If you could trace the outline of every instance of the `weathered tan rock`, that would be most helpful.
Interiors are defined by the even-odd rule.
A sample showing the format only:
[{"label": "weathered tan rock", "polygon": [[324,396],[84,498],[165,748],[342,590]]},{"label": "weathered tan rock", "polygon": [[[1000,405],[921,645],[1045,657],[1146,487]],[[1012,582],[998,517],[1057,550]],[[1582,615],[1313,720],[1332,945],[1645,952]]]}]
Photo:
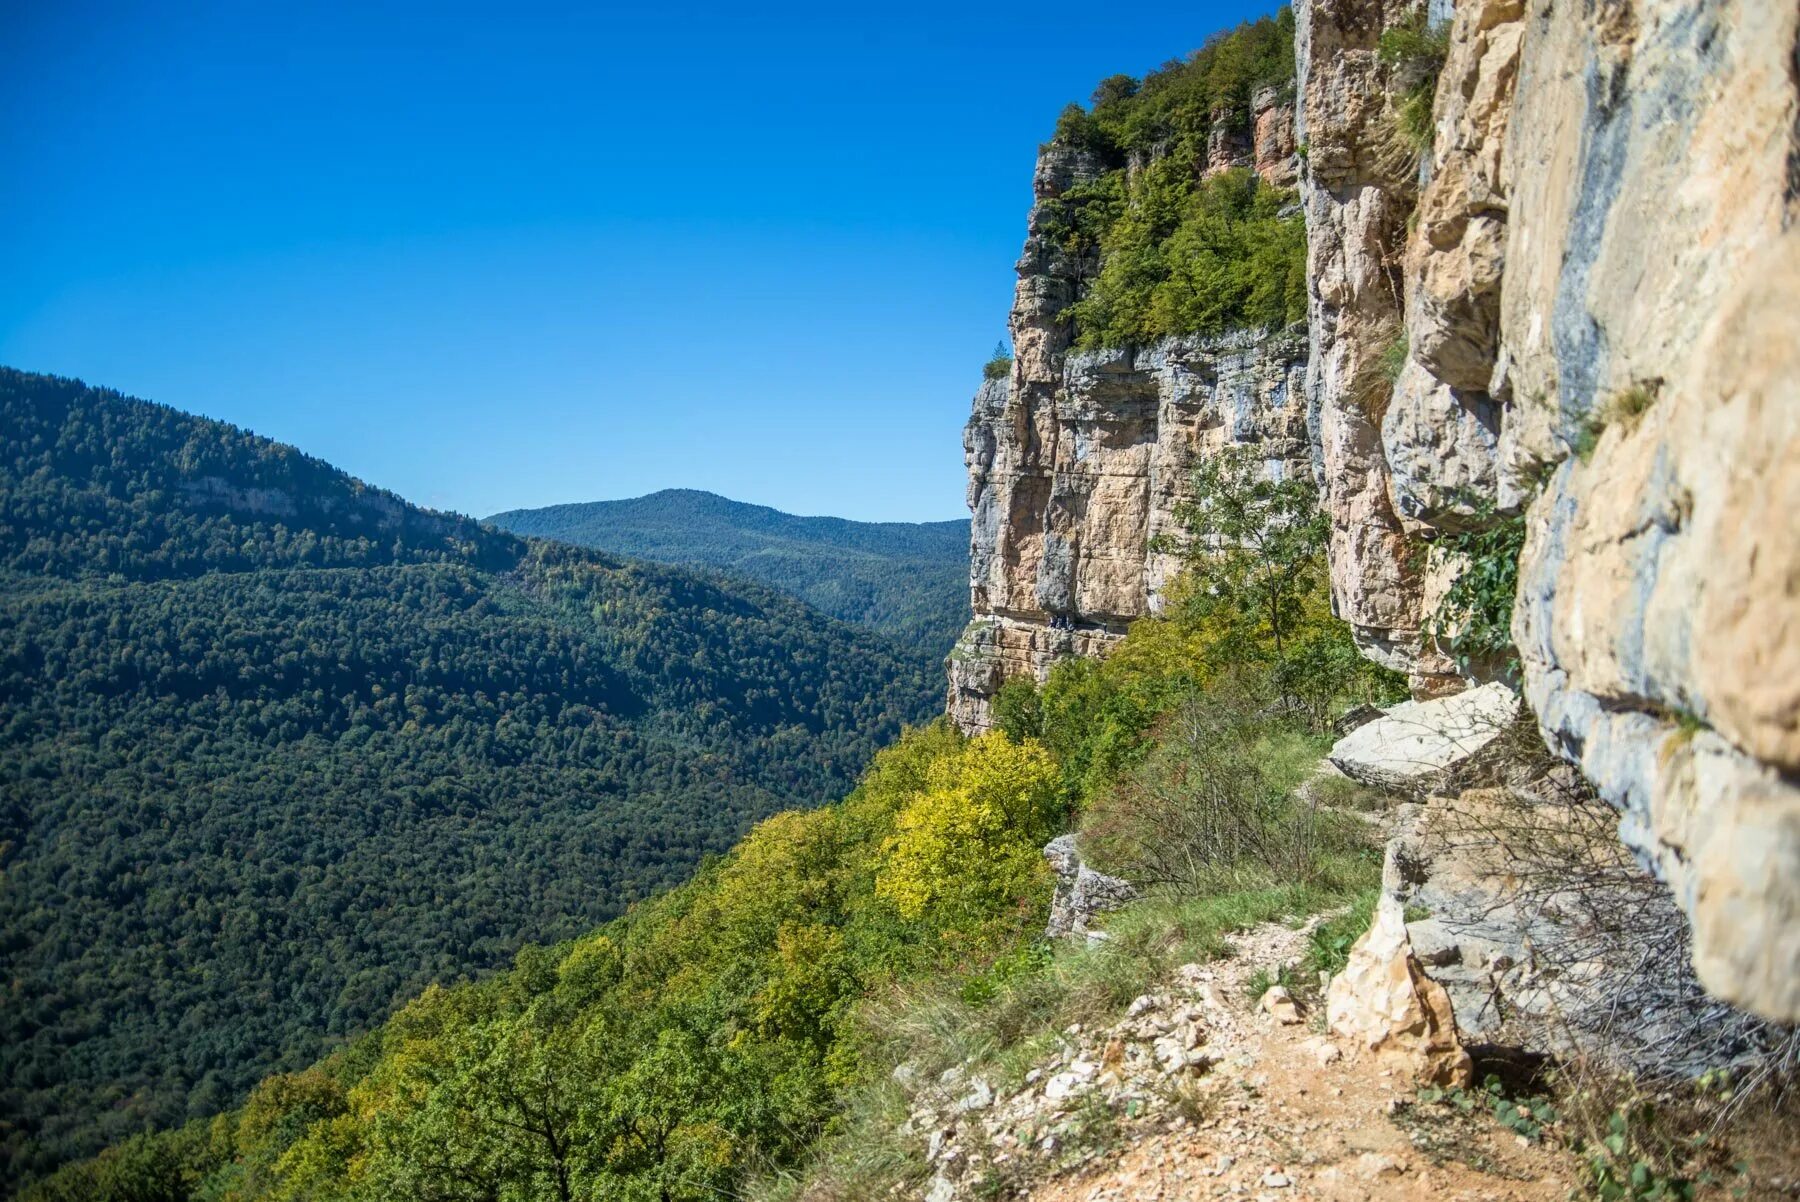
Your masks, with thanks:
[{"label": "weathered tan rock", "polygon": [[1381,431],[1390,393],[1383,359],[1402,336],[1400,261],[1407,221],[1417,194],[1416,159],[1398,134],[1391,96],[1409,84],[1379,60],[1379,39],[1384,29],[1409,19],[1416,5],[1369,0],[1316,0],[1296,6],[1299,135],[1306,152],[1301,191],[1309,238],[1308,393],[1316,412],[1321,485],[1331,524],[1330,558],[1333,599],[1367,656],[1411,676],[1416,694],[1427,695],[1458,687],[1453,664],[1424,645],[1420,632],[1420,560],[1391,499]]},{"label": "weathered tan rock", "polygon": [[[1767,1026],[1705,995],[1687,958],[1682,919],[1673,900],[1617,842],[1615,814],[1559,770],[1516,786],[1468,789],[1453,796],[1437,794],[1394,811],[1384,863],[1383,890],[1415,915],[1405,924],[1414,955],[1429,976],[1448,991],[1462,1039],[1586,1059],[1619,1072],[1689,1078],[1720,1064],[1769,1054],[1774,1041]],[[1496,765],[1496,776],[1515,776],[1523,764]]]},{"label": "weathered tan rock", "polygon": [[1288,990],[1280,985],[1275,985],[1264,991],[1259,1001],[1259,1007],[1280,1025],[1297,1025],[1303,1021],[1298,1005]]},{"label": "weathered tan rock", "polygon": [[1291,188],[1296,184],[1298,176],[1296,151],[1295,116],[1291,98],[1283,96],[1282,89],[1267,87],[1258,91],[1252,102],[1253,118],[1252,167],[1263,180],[1277,187]]},{"label": "weathered tan rock", "polygon": [[[1493,510],[1529,509],[1515,624],[1526,694],[1551,745],[1579,764],[1622,815],[1621,834],[1668,881],[1695,928],[1695,963],[1708,988],[1775,1020],[1800,1019],[1800,672],[1800,247],[1794,56],[1800,10],[1759,0],[1602,0],[1579,6],[1540,0],[1464,0],[1456,5],[1433,117],[1435,140],[1419,171],[1386,140],[1387,98],[1398,86],[1370,53],[1382,29],[1410,11],[1382,0],[1312,0],[1299,6],[1302,135],[1309,147],[1305,193],[1313,260],[1313,364],[1338,602],[1369,654],[1422,680],[1434,669],[1419,638],[1434,587],[1407,566],[1405,539],[1486,520]],[[1403,309],[1406,363],[1395,386],[1361,388],[1372,349],[1396,334]]]},{"label": "weathered tan rock", "polygon": [[1358,1053],[1369,1053],[1406,1070],[1417,1082],[1439,1085],[1467,1085],[1473,1073],[1470,1058],[1457,1039],[1454,1016],[1447,992],[1425,974],[1412,952],[1399,902],[1384,895],[1370,929],[1353,944],[1346,968],[1333,979],[1327,993],[1328,1030]]},{"label": "weathered tan rock", "polygon": [[[1100,269],[1095,256],[1072,256],[1061,240],[1046,235],[1054,198],[1103,169],[1092,153],[1053,141],[1041,148],[1010,323],[1015,358],[1009,378],[986,382],[976,395],[964,440],[972,514],[971,585],[973,620],[951,656],[948,710],[965,732],[989,727],[988,702],[1004,681],[1020,674],[1042,678],[1059,658],[1100,655],[1120,640],[1132,619],[1157,612],[1177,561],[1157,544],[1161,535],[1177,533],[1174,511],[1188,496],[1192,471],[1200,458],[1230,444],[1257,448],[1275,472],[1311,472],[1312,452],[1301,367],[1307,348],[1301,331],[1237,331],[1220,336],[1173,338],[1127,350],[1070,353],[1070,325],[1059,317]],[[1286,87],[1263,87],[1245,111],[1215,113],[1200,170],[1203,176],[1247,167],[1277,186],[1292,186],[1297,173],[1293,99]],[[1125,167],[1129,176],[1141,171],[1158,151],[1134,151]]]},{"label": "weathered tan rock", "polygon": [[[1200,457],[1229,445],[1252,446],[1279,472],[1306,473],[1311,467],[1301,375],[1304,344],[1301,334],[1250,331],[1209,338],[1175,338],[1142,349],[1068,353],[1039,338],[1028,362],[1021,353],[1010,381],[989,382],[978,392],[965,436],[972,515],[971,593],[974,619],[951,656],[949,712],[965,731],[988,727],[987,703],[1004,680],[1025,673],[1041,679],[1053,663],[1070,655],[1100,655],[1122,638],[1130,620],[1157,611],[1178,563],[1158,539],[1178,533],[1175,511],[1190,496],[1191,474]],[[1015,343],[1035,319],[1034,298],[1014,308]],[[1020,296],[1036,298],[1040,285],[1022,276]]]}]

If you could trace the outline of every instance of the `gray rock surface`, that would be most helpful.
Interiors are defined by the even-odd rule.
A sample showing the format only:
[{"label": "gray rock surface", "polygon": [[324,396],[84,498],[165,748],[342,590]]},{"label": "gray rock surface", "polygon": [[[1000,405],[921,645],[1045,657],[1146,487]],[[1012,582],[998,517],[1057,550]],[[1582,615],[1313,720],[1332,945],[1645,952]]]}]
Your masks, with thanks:
[{"label": "gray rock surface", "polygon": [[1098,914],[1116,909],[1135,899],[1139,892],[1127,881],[1090,869],[1082,862],[1072,834],[1060,836],[1046,845],[1043,854],[1058,877],[1045,933],[1052,938],[1067,936],[1085,937],[1090,934],[1089,924]]},{"label": "gray rock surface", "polygon": [[1491,683],[1443,698],[1402,703],[1385,710],[1381,717],[1359,726],[1334,744],[1326,758],[1341,772],[1360,783],[1404,794],[1418,794],[1438,784],[1454,769],[1477,755],[1500,735],[1518,717],[1519,699],[1504,683]]},{"label": "gray rock surface", "polygon": [[[948,712],[966,733],[990,728],[989,701],[1005,680],[1022,674],[1042,678],[1057,659],[1102,654],[1119,640],[1132,619],[1156,612],[1175,565],[1172,556],[1155,548],[1158,536],[1171,531],[1196,459],[1229,444],[1255,446],[1276,471],[1309,472],[1312,458],[1302,382],[1305,343],[1302,331],[1243,331],[1210,338],[1175,338],[1131,350],[1073,353],[1063,311],[1099,271],[1094,256],[1074,256],[1048,232],[1055,198],[1103,169],[1091,152],[1053,141],[1041,148],[1010,322],[1014,359],[1009,378],[985,382],[975,396],[964,439],[972,520],[971,575],[972,623],[951,656]],[[1260,89],[1242,122],[1223,123],[1199,166],[1203,173],[1248,166],[1278,186],[1292,186],[1297,168],[1292,106],[1280,89]]]},{"label": "gray rock surface", "polygon": [[[1800,337],[1800,190],[1794,186],[1800,95],[1792,65],[1800,8],[1755,0],[1644,0],[1576,6],[1545,0],[1463,0],[1451,6],[1447,56],[1436,86],[1432,144],[1422,156],[1397,137],[1396,104],[1408,68],[1379,61],[1381,31],[1414,19],[1420,6],[1391,0],[1304,0],[1296,9],[1301,135],[1310,148],[1302,188],[1309,228],[1312,356],[1308,365],[1332,535],[1333,596],[1370,657],[1410,673],[1417,696],[1456,687],[1458,672],[1422,634],[1458,558],[1419,553],[1431,536],[1523,514],[1525,546],[1513,619],[1525,693],[1549,745],[1579,766],[1621,815],[1620,835],[1669,885],[1694,928],[1694,965],[1709,989],[1774,1020],[1800,1020]],[[1398,378],[1376,368],[1399,351]]]}]

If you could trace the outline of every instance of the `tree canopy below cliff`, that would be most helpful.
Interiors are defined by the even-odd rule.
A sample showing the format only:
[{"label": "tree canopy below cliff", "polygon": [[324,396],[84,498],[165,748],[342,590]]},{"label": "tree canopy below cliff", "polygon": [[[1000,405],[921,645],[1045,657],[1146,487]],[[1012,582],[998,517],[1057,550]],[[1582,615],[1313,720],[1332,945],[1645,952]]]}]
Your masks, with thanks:
[{"label": "tree canopy below cliff", "polygon": [[927,523],[866,523],[831,517],[801,517],[695,490],[671,489],[633,499],[560,505],[499,513],[487,520],[514,533],[556,539],[605,551],[677,565],[720,569],[791,593],[832,617],[863,624],[889,635],[936,667],[969,619],[969,524],[966,519]]},{"label": "tree canopy below cliff", "polygon": [[1058,121],[1053,141],[1090,156],[1101,172],[1040,203],[1042,232],[1076,269],[1082,293],[1065,313],[1082,347],[1138,345],[1171,335],[1217,333],[1233,327],[1286,325],[1305,318],[1305,227],[1293,192],[1268,185],[1248,169],[1206,174],[1210,139],[1216,130],[1243,137],[1251,123],[1253,95],[1272,86],[1281,100],[1290,100],[1295,71],[1292,10],[1285,9],[1217,36],[1189,57],[1172,61],[1140,80],[1117,74],[1100,83],[1088,108],[1071,104]]},{"label": "tree canopy below cliff", "polygon": [[503,963],[525,942],[570,938],[678,879],[768,813],[838,797],[875,750],[934,708],[941,682],[883,639],[766,589],[521,538],[406,504],[293,449],[233,427],[58,378],[0,371],[0,954],[13,998],[0,1022],[5,1172],[12,1180],[140,1129],[218,1110],[268,1071],[304,1065],[422,989]]}]

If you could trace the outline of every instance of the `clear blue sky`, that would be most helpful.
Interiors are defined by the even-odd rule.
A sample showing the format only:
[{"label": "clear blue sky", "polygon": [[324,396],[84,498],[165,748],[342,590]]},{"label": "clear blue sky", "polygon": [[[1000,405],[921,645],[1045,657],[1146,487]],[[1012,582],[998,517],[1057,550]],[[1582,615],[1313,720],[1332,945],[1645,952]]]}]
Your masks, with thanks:
[{"label": "clear blue sky", "polygon": [[778,6],[305,3],[0,2],[0,363],[69,375],[249,426],[423,503],[475,513],[692,486],[793,511],[876,519],[930,520],[964,514],[960,430],[982,361],[1004,331],[1035,149],[1062,106],[1114,71],[1145,72],[1270,3],[1050,3]]}]

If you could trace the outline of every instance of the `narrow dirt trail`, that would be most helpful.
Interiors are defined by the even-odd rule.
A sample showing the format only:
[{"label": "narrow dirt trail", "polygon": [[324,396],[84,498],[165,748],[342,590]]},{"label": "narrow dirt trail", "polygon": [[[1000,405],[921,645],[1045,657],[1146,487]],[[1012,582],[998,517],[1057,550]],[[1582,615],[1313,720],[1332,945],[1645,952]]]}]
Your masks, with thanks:
[{"label": "narrow dirt trail", "polygon": [[1182,969],[1178,990],[1205,1007],[1209,1043],[1225,1054],[1198,1082],[1187,1116],[1121,1125],[1117,1147],[1075,1172],[1034,1186],[1024,1195],[1039,1202],[1151,1202],[1238,1197],[1276,1202],[1334,1202],[1375,1198],[1400,1202],[1564,1202],[1577,1177],[1568,1154],[1518,1137],[1484,1115],[1462,1116],[1452,1107],[1413,1107],[1413,1086],[1403,1075],[1365,1060],[1353,1060],[1321,1033],[1312,1015],[1285,1024],[1245,1001],[1247,984],[1256,971],[1299,960],[1307,934],[1279,926],[1265,926],[1235,937],[1233,958]]}]

